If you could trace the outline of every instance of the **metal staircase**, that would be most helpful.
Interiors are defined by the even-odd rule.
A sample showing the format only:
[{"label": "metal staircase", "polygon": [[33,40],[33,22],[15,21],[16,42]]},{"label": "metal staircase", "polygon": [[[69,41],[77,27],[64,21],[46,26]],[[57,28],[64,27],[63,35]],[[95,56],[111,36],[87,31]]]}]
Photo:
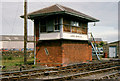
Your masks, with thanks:
[{"label": "metal staircase", "polygon": [[[93,36],[92,33],[89,33],[90,36],[89,36],[89,41],[91,43],[93,50],[92,50],[92,55],[94,55],[94,52],[95,52],[95,54],[98,60],[100,60],[99,54],[100,55],[100,51],[98,50],[98,48],[96,44],[95,40]],[[94,49],[94,52],[93,52]],[[93,43],[92,42],[93,41]],[[93,44],[93,43],[95,43]]]}]

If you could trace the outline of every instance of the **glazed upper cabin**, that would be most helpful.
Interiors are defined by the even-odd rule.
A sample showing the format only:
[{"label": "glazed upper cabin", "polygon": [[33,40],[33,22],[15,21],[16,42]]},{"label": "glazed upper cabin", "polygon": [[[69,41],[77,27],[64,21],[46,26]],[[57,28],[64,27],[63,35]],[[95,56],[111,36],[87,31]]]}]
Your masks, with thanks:
[{"label": "glazed upper cabin", "polygon": [[77,11],[67,7],[60,5],[57,4],[46,8],[44,8],[43,9],[30,13],[29,15],[28,13],[28,18],[34,20],[34,26],[36,30],[36,34],[38,34],[35,36],[39,38],[39,40],[46,40],[63,39],[69,39],[84,40],[88,40],[88,22],[95,22],[100,21],[94,18]]}]

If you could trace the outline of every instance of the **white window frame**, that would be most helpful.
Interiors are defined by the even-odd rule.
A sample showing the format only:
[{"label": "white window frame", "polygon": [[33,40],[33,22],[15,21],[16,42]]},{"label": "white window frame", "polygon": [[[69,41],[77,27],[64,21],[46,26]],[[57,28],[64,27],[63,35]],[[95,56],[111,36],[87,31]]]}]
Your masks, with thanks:
[{"label": "white window frame", "polygon": [[[59,21],[60,21],[59,17],[58,17],[54,19],[54,31],[60,31],[60,30],[59,23],[60,25]],[[55,27],[55,25],[57,25],[59,29],[56,30]],[[56,20],[57,18],[57,23],[55,22]],[[59,20],[58,21],[58,19],[59,19]]]}]

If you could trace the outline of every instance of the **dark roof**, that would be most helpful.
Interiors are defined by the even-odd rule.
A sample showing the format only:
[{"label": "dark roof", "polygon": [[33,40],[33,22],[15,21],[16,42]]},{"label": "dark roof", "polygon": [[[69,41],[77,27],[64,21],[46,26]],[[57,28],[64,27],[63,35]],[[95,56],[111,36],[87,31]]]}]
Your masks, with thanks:
[{"label": "dark roof", "polygon": [[[96,42],[97,41],[102,41],[102,38],[94,38]],[[93,41],[93,39],[92,38],[88,39]]]},{"label": "dark roof", "polygon": [[108,44],[112,44],[120,42],[120,40],[118,41],[111,42]]},{"label": "dark roof", "polygon": [[[34,19],[34,17],[46,15],[50,15],[51,13],[51,15],[58,14],[67,14],[79,17],[85,19],[89,20],[90,21],[95,22],[100,21],[90,16],[84,14],[80,12],[70,8],[57,4],[54,5],[50,6],[51,7],[44,8],[34,12],[28,14],[28,18],[30,19]],[[20,16],[23,17],[25,16]]]},{"label": "dark roof", "polygon": [[[2,38],[0,40],[5,41],[24,41],[24,36],[20,35],[1,35],[0,37]],[[28,41],[34,41],[34,36],[28,36]]]}]

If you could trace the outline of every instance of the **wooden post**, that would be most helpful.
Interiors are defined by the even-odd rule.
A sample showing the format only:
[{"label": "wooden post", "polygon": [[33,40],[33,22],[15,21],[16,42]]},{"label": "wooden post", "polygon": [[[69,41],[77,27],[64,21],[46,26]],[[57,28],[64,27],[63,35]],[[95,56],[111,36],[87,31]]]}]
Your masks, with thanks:
[{"label": "wooden post", "polygon": [[35,20],[34,23],[34,66],[36,63],[36,31]]},{"label": "wooden post", "polygon": [[27,0],[24,0],[24,64],[26,64],[27,60],[27,48],[26,50],[27,46]]}]

